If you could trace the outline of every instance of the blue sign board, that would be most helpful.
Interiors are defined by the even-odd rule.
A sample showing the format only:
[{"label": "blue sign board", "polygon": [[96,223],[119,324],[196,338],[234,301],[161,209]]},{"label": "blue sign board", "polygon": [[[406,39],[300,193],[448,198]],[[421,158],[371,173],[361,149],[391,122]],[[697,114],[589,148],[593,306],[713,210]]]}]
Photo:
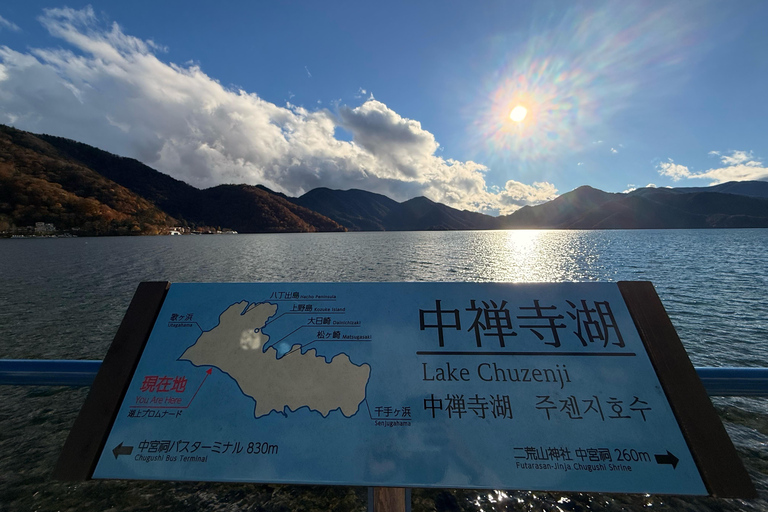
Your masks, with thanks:
[{"label": "blue sign board", "polygon": [[293,483],[457,488],[483,488],[707,495],[707,489],[616,283],[505,284],[501,283],[292,283],[216,284],[171,284],[93,472],[93,478]]}]

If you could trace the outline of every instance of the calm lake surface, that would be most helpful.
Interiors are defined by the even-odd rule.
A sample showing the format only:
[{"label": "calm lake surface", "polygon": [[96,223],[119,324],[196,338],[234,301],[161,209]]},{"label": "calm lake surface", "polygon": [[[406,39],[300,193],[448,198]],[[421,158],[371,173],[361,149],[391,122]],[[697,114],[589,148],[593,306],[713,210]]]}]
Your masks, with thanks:
[{"label": "calm lake surface", "polygon": [[[0,240],[0,358],[102,359],[140,280],[183,282],[378,281],[494,281],[527,282],[652,280],[695,366],[768,366],[768,304],[766,293],[768,262],[768,229],[739,230],[515,231],[282,234],[163,237]],[[87,389],[0,386],[0,510],[281,510],[314,509],[365,510],[366,489],[254,485],[137,482],[91,482],[72,484],[51,481],[50,474],[68,432],[87,393]],[[413,490],[413,510],[677,510],[768,510],[768,400],[714,397],[713,401],[761,496],[752,502],[690,498],[546,493]]]}]

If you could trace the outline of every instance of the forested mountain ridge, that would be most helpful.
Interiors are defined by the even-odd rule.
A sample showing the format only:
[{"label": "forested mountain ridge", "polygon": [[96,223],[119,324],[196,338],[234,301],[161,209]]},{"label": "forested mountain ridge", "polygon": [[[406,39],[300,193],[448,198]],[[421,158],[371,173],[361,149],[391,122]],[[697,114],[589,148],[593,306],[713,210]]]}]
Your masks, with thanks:
[{"label": "forested mountain ridge", "polygon": [[445,230],[494,229],[499,226],[498,220],[494,217],[464,210],[458,210],[422,197],[417,197],[401,203],[383,195],[356,189],[342,191],[325,188],[316,188],[299,197],[292,200],[296,203],[321,213],[333,219],[351,230],[362,231]]},{"label": "forested mountain ridge", "polygon": [[500,218],[500,227],[510,229],[526,228],[549,229],[676,229],[768,227],[768,197],[760,197],[763,190],[768,190],[768,182],[740,182],[734,187],[734,182],[723,184],[727,190],[755,191],[750,195],[720,192],[706,187],[682,189],[645,188],[626,193],[609,193],[587,186],[580,187],[544,204],[524,207],[508,216]]},{"label": "forested mountain ridge", "polygon": [[57,229],[78,232],[91,235],[154,234],[166,232],[178,222],[147,200],[75,161],[62,158],[54,147],[31,134],[0,125],[0,231],[7,231],[14,227],[29,226],[38,222],[54,224]]},{"label": "forested mountain ridge", "polygon": [[543,204],[524,207],[509,215],[496,217],[455,209],[420,197],[399,203],[385,196],[360,190],[334,190],[322,188],[311,190],[294,201],[333,219],[351,230],[458,230],[481,229],[646,229],[768,227],[768,182],[728,182],[718,186],[680,189],[645,188],[626,193],[609,193],[587,186],[580,187]]},{"label": "forested mountain ridge", "polygon": [[58,230],[75,231],[81,234],[99,235],[168,233],[171,227],[211,230],[216,229],[231,229],[241,232],[280,232],[343,231],[344,227],[320,214],[299,206],[266,188],[246,185],[225,185],[201,190],[157,171],[133,159],[117,156],[94,147],[64,138],[45,135],[37,135],[0,125],[0,232],[41,222],[54,224]]},{"label": "forested mountain ridge", "polygon": [[202,190],[157,171],[134,159],[117,156],[94,147],[61,137],[37,135],[0,125],[0,233],[26,233],[36,223],[52,224],[59,230],[90,235],[163,234],[178,226],[186,230],[234,230],[245,233],[272,232],[515,229],[608,229],[768,227],[768,181],[730,182],[708,187],[644,188],[625,193],[609,193],[587,186],[580,187],[543,204],[524,207],[510,215],[496,217],[454,208],[420,197],[400,202],[383,195],[356,189],[344,190],[317,188],[294,199],[260,185],[221,185]]},{"label": "forested mountain ridge", "polygon": [[62,154],[84,163],[104,176],[139,194],[187,225],[219,226],[245,233],[258,232],[288,232],[343,231],[343,226],[315,212],[294,204],[283,195],[275,193],[264,186],[238,185],[223,185],[201,190],[153,169],[134,159],[116,156],[85,144],[59,137],[40,135],[42,139],[54,146]]}]

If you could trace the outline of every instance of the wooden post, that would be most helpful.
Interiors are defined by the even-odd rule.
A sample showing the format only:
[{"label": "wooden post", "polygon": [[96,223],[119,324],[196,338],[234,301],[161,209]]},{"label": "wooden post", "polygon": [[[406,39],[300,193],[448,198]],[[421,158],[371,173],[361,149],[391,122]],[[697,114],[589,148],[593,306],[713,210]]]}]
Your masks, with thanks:
[{"label": "wooden post", "polygon": [[53,473],[55,479],[67,481],[80,481],[90,479],[138,362],[169,288],[170,282],[141,282],[138,287],[128,308],[122,322],[93,382],[90,391],[65,443]]},{"label": "wooden post", "polygon": [[406,494],[410,497],[405,488],[373,487],[373,504],[369,503],[368,510],[372,512],[409,512],[410,508],[406,502]]},{"label": "wooden post", "polygon": [[690,361],[669,317],[651,282],[619,282],[618,286],[629,312],[632,317],[670,405],[697,465],[702,479],[711,495],[724,498],[757,498],[757,492],[723,425]]}]

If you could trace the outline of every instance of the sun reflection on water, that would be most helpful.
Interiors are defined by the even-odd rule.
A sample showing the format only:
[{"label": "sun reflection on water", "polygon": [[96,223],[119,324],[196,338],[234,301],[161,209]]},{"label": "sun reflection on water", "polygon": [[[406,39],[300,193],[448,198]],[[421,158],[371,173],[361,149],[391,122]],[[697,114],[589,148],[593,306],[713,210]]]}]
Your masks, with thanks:
[{"label": "sun reflection on water", "polygon": [[460,277],[463,279],[477,281],[536,282],[584,281],[599,279],[598,255],[593,238],[581,231],[514,230],[516,231],[477,232],[468,246],[456,252],[455,258],[468,261],[458,267],[473,269]]}]

